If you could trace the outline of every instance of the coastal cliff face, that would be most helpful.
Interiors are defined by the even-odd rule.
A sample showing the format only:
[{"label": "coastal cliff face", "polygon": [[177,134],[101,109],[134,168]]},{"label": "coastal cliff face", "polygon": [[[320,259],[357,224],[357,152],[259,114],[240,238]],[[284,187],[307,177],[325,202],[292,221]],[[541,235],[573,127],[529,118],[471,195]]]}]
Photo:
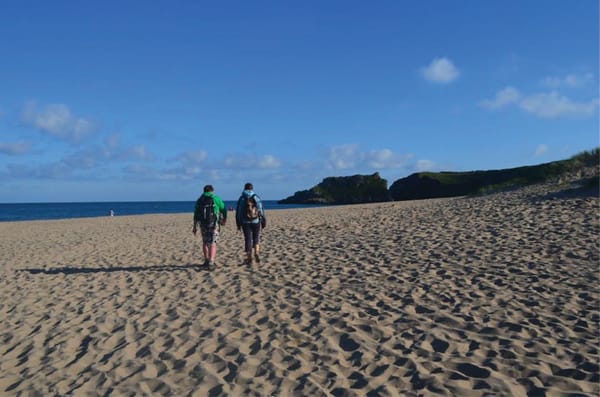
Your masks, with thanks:
[{"label": "coastal cliff face", "polygon": [[278,202],[282,204],[350,204],[425,199],[483,194],[508,189],[512,189],[553,180],[570,179],[580,179],[584,183],[597,189],[600,166],[600,149],[596,149],[578,154],[568,159],[536,165],[497,170],[458,172],[421,172],[396,180],[387,190],[387,181],[377,173],[370,175],[357,175],[345,177],[328,177],[311,189],[297,192],[292,196]]},{"label": "coastal cliff face", "polygon": [[391,199],[386,180],[380,177],[379,173],[375,173],[371,175],[358,175],[343,177],[331,177],[325,178],[322,182],[308,190],[300,191],[289,197],[278,202],[281,204],[351,204],[366,203],[390,201]]}]

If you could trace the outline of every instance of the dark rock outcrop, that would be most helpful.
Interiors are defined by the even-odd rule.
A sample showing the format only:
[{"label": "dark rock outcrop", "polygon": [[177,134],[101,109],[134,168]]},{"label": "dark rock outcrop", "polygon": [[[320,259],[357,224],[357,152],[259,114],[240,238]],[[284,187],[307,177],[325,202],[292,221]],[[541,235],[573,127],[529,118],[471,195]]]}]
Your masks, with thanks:
[{"label": "dark rock outcrop", "polygon": [[446,197],[460,196],[472,194],[485,184],[484,180],[489,178],[486,172],[480,172],[465,173],[451,172],[429,173],[416,173],[396,181],[390,186],[390,194],[394,200],[411,200]]},{"label": "dark rock outcrop", "polygon": [[281,204],[351,204],[366,203],[390,201],[390,194],[387,185],[387,180],[380,177],[379,172],[372,175],[358,175],[343,177],[331,177],[325,178],[322,182],[308,190],[298,191],[294,195],[277,202]]}]

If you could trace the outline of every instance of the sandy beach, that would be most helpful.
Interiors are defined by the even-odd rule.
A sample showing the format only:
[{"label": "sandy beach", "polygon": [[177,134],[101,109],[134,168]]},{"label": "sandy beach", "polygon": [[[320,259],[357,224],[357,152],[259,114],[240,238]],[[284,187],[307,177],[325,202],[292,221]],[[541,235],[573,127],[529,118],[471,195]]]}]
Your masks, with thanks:
[{"label": "sandy beach", "polygon": [[563,185],[546,184],[487,196],[275,211],[270,212],[262,243],[262,262],[249,267],[243,264],[243,238],[232,217],[222,232],[214,271],[196,270],[202,262],[200,241],[191,234],[192,214],[183,214],[0,223],[0,396],[347,396],[595,396],[600,395],[599,200],[596,192],[571,190]]}]

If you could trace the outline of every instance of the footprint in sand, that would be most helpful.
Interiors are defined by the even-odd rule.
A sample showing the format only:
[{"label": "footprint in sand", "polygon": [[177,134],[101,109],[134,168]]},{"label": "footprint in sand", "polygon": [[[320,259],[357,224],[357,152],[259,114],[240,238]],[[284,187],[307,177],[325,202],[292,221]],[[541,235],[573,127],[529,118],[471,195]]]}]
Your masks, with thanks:
[{"label": "footprint in sand", "polygon": [[350,338],[348,334],[342,334],[340,338],[339,346],[345,351],[353,351],[359,348],[360,346],[356,341],[351,338]]}]

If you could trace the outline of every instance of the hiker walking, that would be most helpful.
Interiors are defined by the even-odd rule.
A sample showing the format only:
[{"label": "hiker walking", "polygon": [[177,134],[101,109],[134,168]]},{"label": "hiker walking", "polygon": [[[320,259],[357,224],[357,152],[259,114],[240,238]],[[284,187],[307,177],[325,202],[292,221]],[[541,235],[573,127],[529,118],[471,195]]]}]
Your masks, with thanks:
[{"label": "hiker walking", "polygon": [[194,236],[197,232],[197,226],[199,224],[203,242],[203,253],[205,261],[204,265],[211,269],[215,266],[215,260],[219,235],[220,227],[225,225],[227,216],[227,211],[224,203],[222,199],[214,193],[214,189],[212,185],[206,185],[203,190],[203,194],[197,199],[194,212],[193,229]]},{"label": "hiker walking", "polygon": [[260,198],[253,190],[254,188],[252,183],[246,183],[236,206],[236,224],[238,229],[243,231],[244,236],[246,259],[246,264],[251,265],[254,259],[257,263],[260,262],[260,236],[261,228],[266,228],[266,218]]}]

